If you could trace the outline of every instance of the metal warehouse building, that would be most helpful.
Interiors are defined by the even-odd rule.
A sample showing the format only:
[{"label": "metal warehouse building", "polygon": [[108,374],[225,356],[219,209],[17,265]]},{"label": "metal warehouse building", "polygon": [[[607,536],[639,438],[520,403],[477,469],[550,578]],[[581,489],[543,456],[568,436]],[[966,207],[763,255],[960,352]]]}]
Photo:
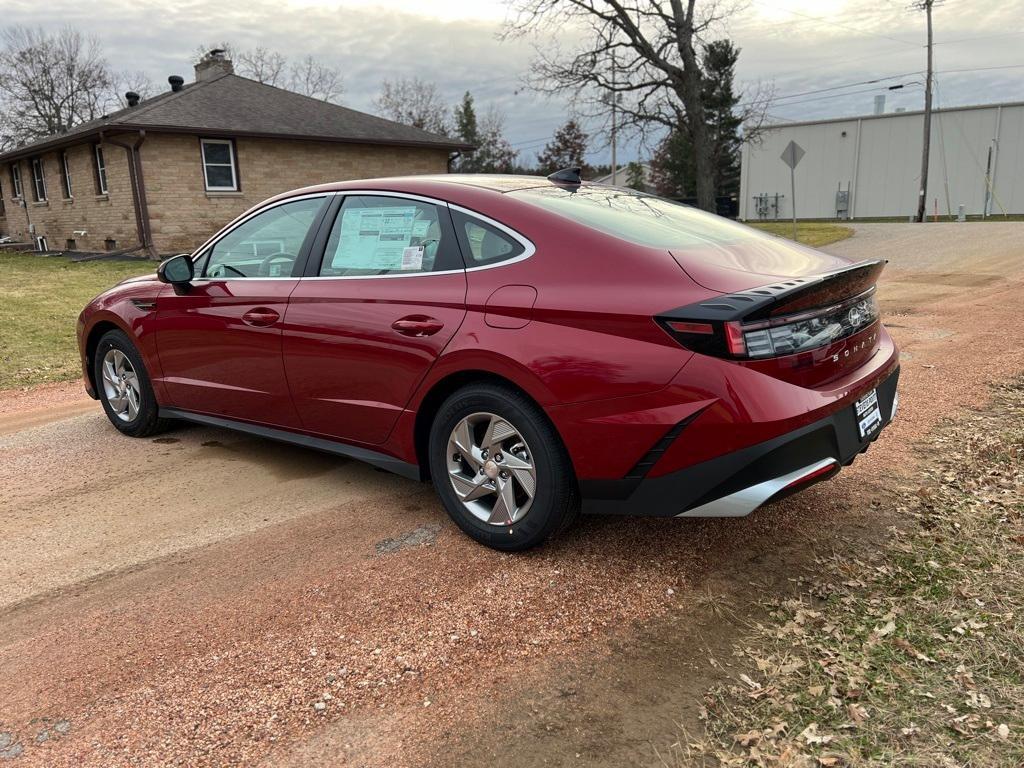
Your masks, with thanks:
[{"label": "metal warehouse building", "polygon": [[[791,140],[806,152],[795,169],[797,218],[840,218],[907,217],[916,213],[922,148],[923,112],[897,112],[849,118],[779,124],[766,127],[759,140],[745,144],[742,159],[740,218],[747,220],[791,218],[790,168],[779,158]],[[1024,102],[933,110],[927,205],[928,216],[956,215],[961,204],[966,215],[1024,214]]]}]

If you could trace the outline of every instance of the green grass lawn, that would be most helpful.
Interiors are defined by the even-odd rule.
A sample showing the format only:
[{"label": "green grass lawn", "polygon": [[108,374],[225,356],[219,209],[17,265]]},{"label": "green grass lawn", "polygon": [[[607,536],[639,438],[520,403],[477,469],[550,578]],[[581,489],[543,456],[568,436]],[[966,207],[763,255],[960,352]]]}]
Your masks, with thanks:
[{"label": "green grass lawn", "polygon": [[[821,247],[848,238],[854,233],[850,227],[830,223],[812,222],[798,222],[797,229],[797,242],[814,247]],[[792,239],[792,222],[747,222],[751,226],[781,236]]]},{"label": "green grass lawn", "polygon": [[21,253],[0,253],[0,390],[75,378],[81,374],[75,330],[78,314],[90,299],[124,278],[154,271],[157,265],[151,261],[98,261],[73,263],[64,258]]}]

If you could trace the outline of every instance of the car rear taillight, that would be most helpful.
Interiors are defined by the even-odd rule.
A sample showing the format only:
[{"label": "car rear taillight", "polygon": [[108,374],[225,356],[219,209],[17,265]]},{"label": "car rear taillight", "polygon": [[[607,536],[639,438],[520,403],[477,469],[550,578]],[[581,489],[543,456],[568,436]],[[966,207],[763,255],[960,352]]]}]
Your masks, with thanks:
[{"label": "car rear taillight", "polygon": [[759,359],[784,356],[817,349],[857,333],[878,321],[879,311],[873,286],[855,296],[826,306],[791,313],[745,318],[716,321],[680,319],[669,317],[657,317],[658,322],[682,345],[694,351],[715,356],[742,359]]}]

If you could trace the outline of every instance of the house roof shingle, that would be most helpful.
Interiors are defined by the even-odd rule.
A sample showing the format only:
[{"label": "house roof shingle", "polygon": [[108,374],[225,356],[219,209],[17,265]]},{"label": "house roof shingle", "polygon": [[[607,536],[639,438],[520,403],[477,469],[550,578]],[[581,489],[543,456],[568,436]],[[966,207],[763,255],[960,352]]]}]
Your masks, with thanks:
[{"label": "house roof shingle", "polygon": [[82,140],[104,131],[139,130],[293,139],[321,140],[353,143],[421,147],[455,150],[472,149],[463,142],[231,74],[190,83],[179,91],[167,91],[141,103],[80,125],[64,133],[45,138],[0,154],[0,162],[15,159]]}]

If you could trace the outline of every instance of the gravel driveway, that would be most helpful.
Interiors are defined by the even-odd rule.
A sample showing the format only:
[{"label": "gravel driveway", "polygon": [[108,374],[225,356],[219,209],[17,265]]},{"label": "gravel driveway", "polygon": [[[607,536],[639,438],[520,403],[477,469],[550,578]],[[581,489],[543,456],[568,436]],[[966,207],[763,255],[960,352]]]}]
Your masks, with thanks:
[{"label": "gravel driveway", "polygon": [[[1024,224],[856,225],[856,236],[826,249],[851,258],[890,258],[880,291],[883,309],[904,354],[900,417],[882,442],[836,479],[740,521],[588,519],[570,535],[526,556],[505,555],[476,546],[449,524],[428,487],[333,457],[213,429],[187,427],[141,442],[120,438],[74,384],[0,396],[0,755],[18,766],[309,764],[417,765],[462,753],[463,764],[528,764],[540,754],[608,766],[634,763],[648,756],[643,728],[660,729],[669,694],[654,696],[650,685],[602,689],[585,701],[557,689],[558,676],[583,657],[593,664],[590,677],[610,679],[637,661],[630,644],[650,624],[672,615],[678,621],[710,585],[785,578],[785,570],[758,564],[781,540],[798,547],[805,532],[857,520],[870,527],[872,505],[885,497],[885,482],[912,467],[911,443],[942,417],[983,400],[986,385],[1024,369],[1024,353],[1004,335],[1022,319],[1017,298],[1024,287]],[[565,701],[561,728],[553,736],[530,701]],[[611,726],[644,707],[658,716],[632,721],[628,735]]]}]

